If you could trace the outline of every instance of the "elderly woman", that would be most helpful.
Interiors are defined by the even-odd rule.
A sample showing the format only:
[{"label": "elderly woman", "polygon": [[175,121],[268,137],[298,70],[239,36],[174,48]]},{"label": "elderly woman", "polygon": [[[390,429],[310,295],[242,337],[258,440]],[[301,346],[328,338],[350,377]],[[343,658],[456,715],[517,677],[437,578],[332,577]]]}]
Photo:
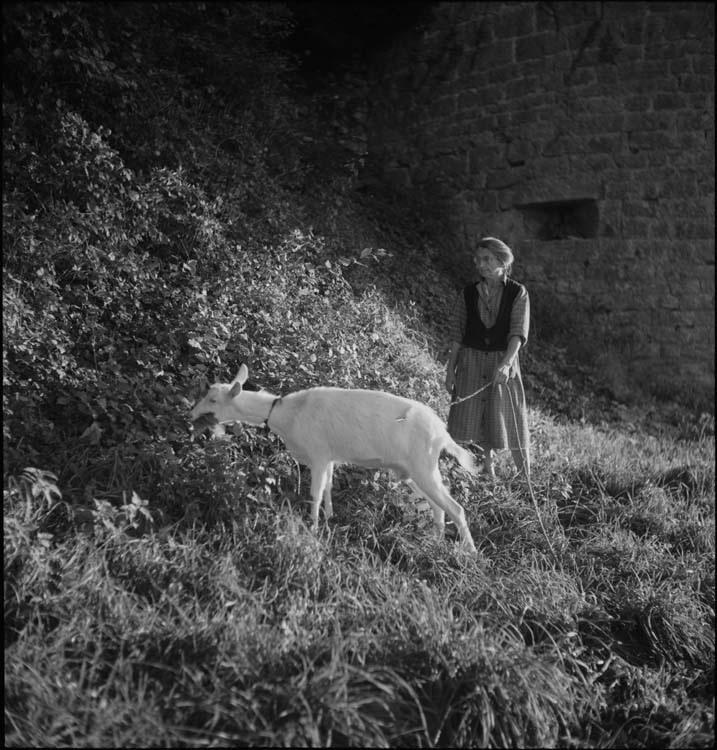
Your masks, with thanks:
[{"label": "elderly woman", "polygon": [[519,474],[530,477],[530,449],[525,398],[518,355],[520,349],[527,341],[529,325],[529,298],[526,288],[509,277],[514,257],[510,248],[498,238],[486,237],[479,242],[473,253],[478,278],[465,287],[457,302],[453,336],[447,369],[446,388],[453,398],[448,420],[448,430],[456,442],[475,443],[483,450],[484,468],[494,478],[494,452],[510,449]]}]

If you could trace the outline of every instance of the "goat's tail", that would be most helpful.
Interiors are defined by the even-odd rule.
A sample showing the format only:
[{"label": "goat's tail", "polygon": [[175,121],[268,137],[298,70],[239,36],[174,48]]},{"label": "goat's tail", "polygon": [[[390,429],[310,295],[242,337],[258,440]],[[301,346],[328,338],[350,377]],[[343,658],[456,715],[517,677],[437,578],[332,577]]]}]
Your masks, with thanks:
[{"label": "goat's tail", "polygon": [[447,434],[447,439],[443,447],[444,450],[455,457],[463,468],[470,473],[475,475],[479,473],[475,458],[471,452],[459,445]]}]

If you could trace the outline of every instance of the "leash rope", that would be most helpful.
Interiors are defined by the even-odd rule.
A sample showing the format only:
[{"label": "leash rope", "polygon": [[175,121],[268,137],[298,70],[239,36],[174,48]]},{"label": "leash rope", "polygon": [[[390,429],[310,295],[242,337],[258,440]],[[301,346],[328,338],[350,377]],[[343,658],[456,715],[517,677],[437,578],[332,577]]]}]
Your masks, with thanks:
[{"label": "leash rope", "polygon": [[494,384],[491,381],[473,393],[467,396],[457,399],[453,400],[450,405],[452,406],[461,403],[470,399],[477,395],[484,390]]},{"label": "leash rope", "polygon": [[523,471],[526,477],[529,492],[533,505],[539,525],[553,557],[556,563],[560,563],[551,542],[544,525],[534,492],[530,478],[530,473],[527,467],[526,457],[521,444],[519,430],[517,422],[516,411],[511,390],[507,387],[518,445],[523,461]]}]

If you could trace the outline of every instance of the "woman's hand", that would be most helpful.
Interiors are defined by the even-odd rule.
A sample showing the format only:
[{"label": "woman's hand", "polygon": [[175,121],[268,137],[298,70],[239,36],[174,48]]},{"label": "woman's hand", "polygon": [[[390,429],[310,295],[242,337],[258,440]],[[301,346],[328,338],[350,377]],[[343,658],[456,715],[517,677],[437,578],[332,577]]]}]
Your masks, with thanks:
[{"label": "woman's hand", "polygon": [[453,341],[451,344],[449,356],[446,369],[445,387],[450,396],[453,394],[455,383],[455,375],[460,349],[460,343]]},{"label": "woman's hand", "polygon": [[499,366],[496,370],[493,380],[494,384],[501,385],[506,385],[510,377],[511,367],[512,366],[505,364]]}]

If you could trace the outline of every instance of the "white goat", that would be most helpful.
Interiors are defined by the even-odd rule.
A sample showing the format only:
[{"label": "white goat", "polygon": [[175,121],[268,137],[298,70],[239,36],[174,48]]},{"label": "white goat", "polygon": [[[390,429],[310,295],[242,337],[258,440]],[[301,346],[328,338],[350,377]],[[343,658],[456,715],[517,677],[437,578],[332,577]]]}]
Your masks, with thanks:
[{"label": "white goat", "polygon": [[228,384],[215,383],[191,411],[191,421],[196,421],[203,415],[213,415],[219,424],[242,422],[252,425],[266,425],[281,438],[297,461],[310,467],[312,504],[311,512],[313,529],[317,530],[320,503],[323,496],[326,519],[333,515],[331,492],[333,470],[335,463],[349,463],[367,467],[390,469],[407,482],[415,494],[426,498],[432,508],[435,531],[442,539],[446,512],[456,525],[463,547],[475,553],[475,546],[462,508],[451,496],[443,484],[438,465],[442,449],[454,456],[467,471],[477,473],[472,454],[454,442],[442,421],[432,409],[416,401],[379,391],[317,387],[278,397],[265,391],[249,391],[241,389],[248,376],[248,369],[243,363],[234,381]]}]

